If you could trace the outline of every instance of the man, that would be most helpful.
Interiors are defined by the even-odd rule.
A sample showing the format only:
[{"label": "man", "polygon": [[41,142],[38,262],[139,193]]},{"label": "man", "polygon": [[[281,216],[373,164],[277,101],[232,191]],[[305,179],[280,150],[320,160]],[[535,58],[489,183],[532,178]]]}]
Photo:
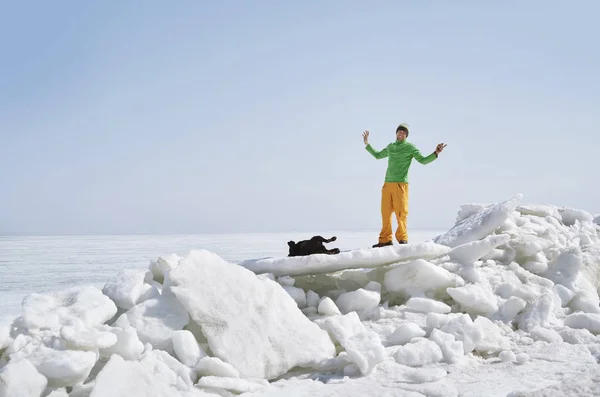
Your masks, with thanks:
[{"label": "man", "polygon": [[435,160],[447,145],[442,143],[438,144],[434,152],[427,156],[423,156],[413,143],[406,141],[409,134],[409,126],[403,123],[399,125],[396,131],[396,141],[388,145],[381,151],[374,150],[368,142],[369,130],[363,133],[364,143],[368,152],[378,159],[388,158],[388,166],[382,191],[381,204],[382,228],[379,237],[379,242],[372,247],[380,247],[392,245],[392,219],[395,212],[398,226],[395,236],[400,244],[408,244],[407,228],[406,224],[408,211],[408,172],[413,158],[422,164],[428,164]]}]

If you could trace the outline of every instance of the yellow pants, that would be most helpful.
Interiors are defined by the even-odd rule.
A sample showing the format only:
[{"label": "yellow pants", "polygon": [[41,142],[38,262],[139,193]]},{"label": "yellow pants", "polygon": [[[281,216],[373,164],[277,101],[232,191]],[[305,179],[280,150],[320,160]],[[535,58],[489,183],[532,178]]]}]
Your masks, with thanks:
[{"label": "yellow pants", "polygon": [[379,237],[379,242],[384,243],[392,241],[392,226],[393,214],[396,215],[398,226],[395,236],[398,241],[404,240],[408,241],[407,227],[406,226],[408,210],[408,183],[385,182],[382,188],[381,206],[382,224],[382,228]]}]

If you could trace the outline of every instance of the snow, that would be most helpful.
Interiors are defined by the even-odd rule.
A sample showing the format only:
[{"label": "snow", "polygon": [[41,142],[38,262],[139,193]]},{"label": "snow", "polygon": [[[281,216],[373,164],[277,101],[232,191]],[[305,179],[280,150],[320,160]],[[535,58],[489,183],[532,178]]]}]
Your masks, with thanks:
[{"label": "snow", "polygon": [[207,249],[196,249],[183,256],[167,253],[150,262],[147,269],[122,268],[99,288],[89,285],[27,295],[22,304],[22,313],[12,323],[0,326],[0,396],[117,396],[226,396],[240,394],[250,397],[287,395],[291,397],[341,395],[352,397],[364,395],[466,397],[481,396],[518,396],[599,395],[600,329],[600,228],[590,212],[546,204],[522,203],[520,194],[499,203],[461,205],[454,227],[430,241],[400,246],[345,251],[337,255],[316,255],[305,257],[271,257],[231,263]]}]

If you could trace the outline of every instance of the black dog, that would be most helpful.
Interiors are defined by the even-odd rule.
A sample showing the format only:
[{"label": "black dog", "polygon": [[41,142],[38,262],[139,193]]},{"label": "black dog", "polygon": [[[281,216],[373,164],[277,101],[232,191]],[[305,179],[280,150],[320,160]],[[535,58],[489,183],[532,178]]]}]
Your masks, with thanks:
[{"label": "black dog", "polygon": [[304,256],[314,254],[339,254],[340,250],[336,248],[330,250],[324,247],[323,243],[329,243],[337,240],[336,235],[329,239],[326,239],[321,236],[315,236],[308,240],[303,240],[296,243],[293,241],[288,241],[289,251],[289,256]]}]

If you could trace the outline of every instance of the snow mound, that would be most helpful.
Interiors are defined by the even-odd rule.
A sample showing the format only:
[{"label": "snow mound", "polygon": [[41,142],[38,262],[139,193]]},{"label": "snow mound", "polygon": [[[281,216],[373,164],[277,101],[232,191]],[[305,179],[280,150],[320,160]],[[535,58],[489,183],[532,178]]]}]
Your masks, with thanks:
[{"label": "snow mound", "polygon": [[[544,204],[521,203],[521,194],[500,203],[462,204],[452,229],[428,242],[399,246],[348,251],[335,255],[262,259],[231,263],[204,249],[191,250],[186,256],[166,255],[150,262],[148,269],[122,269],[102,287],[79,286],[53,292],[29,294],[22,302],[22,314],[7,326],[0,326],[0,395],[94,397],[145,396],[251,396],[296,395],[286,388],[298,387],[298,395],[362,395],[453,396],[481,394],[466,391],[473,383],[469,377],[483,376],[494,368],[505,368],[511,378],[529,377],[527,382],[509,383],[497,378],[488,395],[565,395],[568,387],[578,387],[584,392],[597,391],[598,374],[588,368],[600,361],[600,219],[586,211]],[[581,384],[550,378],[554,375],[581,379]],[[578,376],[587,368],[586,379]]]}]

